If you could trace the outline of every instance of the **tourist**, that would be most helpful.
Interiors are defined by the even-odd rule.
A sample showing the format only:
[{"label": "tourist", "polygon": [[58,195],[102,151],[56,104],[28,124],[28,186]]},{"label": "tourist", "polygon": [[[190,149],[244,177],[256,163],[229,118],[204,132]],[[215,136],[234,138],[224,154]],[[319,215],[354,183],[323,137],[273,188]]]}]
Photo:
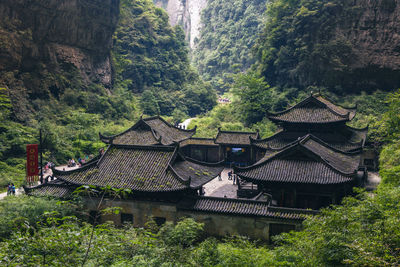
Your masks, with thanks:
[{"label": "tourist", "polygon": [[222,181],[222,178],[221,173],[219,173],[218,178],[219,181]]},{"label": "tourist", "polygon": [[8,182],[7,191],[7,195],[10,195],[12,190],[11,187],[12,187],[10,182],[9,184]]},{"label": "tourist", "polygon": [[16,189],[14,184],[12,182],[11,187],[11,194],[14,195],[15,195]]},{"label": "tourist", "polygon": [[228,180],[232,180],[232,171],[229,171],[228,174]]}]

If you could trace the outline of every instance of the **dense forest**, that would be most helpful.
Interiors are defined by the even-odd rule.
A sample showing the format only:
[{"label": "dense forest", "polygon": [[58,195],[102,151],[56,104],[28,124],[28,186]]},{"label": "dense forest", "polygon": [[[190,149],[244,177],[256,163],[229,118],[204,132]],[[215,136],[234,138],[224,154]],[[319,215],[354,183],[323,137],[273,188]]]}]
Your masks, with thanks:
[{"label": "dense forest", "polygon": [[201,29],[200,36],[195,42],[195,47],[192,52],[193,62],[202,77],[206,81],[210,81],[213,87],[221,93],[228,91],[232,82],[232,74],[247,70],[254,61],[251,55],[251,51],[262,28],[264,18],[263,14],[266,8],[266,0],[253,0],[249,1],[239,0],[231,1],[215,0],[209,2],[206,8],[203,10],[201,20],[203,25]]},{"label": "dense forest", "polygon": [[[203,225],[190,219],[183,219],[175,225],[167,223],[160,227],[151,221],[141,230],[128,225],[120,229],[108,223],[89,224],[79,196],[68,202],[48,198],[10,197],[0,201],[0,264],[10,266],[53,266],[78,265],[101,266],[171,266],[398,266],[400,261],[400,98],[396,38],[398,6],[395,0],[375,1],[305,0],[236,1],[211,0],[203,15],[204,26],[194,56],[200,75],[190,66],[189,51],[181,28],[170,26],[165,12],[154,6],[150,0],[121,0],[118,14],[105,56],[110,55],[110,83],[105,82],[86,69],[88,77],[82,74],[82,69],[65,61],[47,63],[48,57],[22,60],[26,55],[14,56],[25,63],[14,62],[0,71],[0,185],[2,189],[11,180],[19,186],[25,182],[25,144],[38,142],[38,128],[43,130],[46,160],[62,163],[69,159],[97,153],[103,145],[98,138],[98,132],[113,134],[126,129],[143,113],[148,115],[161,114],[173,123],[196,115],[190,126],[198,125],[197,136],[215,137],[218,127],[228,130],[259,130],[263,137],[272,135],[278,127],[266,119],[267,111],[280,111],[317,91],[344,105],[358,104],[358,113],[351,125],[357,127],[369,126],[369,141],[379,153],[381,183],[376,191],[368,192],[358,189],[340,205],[330,207],[304,221],[303,230],[275,236],[269,245],[243,237],[212,238],[204,235]],[[13,45],[21,41],[27,48],[38,39],[37,27],[26,25],[16,17],[13,25],[0,19],[0,55],[3,59]],[[216,105],[216,90],[233,100],[228,104]],[[118,213],[119,209],[100,211]]]}]

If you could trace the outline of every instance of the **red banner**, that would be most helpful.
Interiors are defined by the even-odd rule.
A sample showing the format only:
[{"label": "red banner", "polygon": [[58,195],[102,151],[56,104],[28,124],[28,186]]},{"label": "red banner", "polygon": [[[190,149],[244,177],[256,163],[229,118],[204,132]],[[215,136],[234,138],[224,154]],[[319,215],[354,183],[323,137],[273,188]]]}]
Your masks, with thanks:
[{"label": "red banner", "polygon": [[33,176],[37,176],[39,175],[38,162],[38,144],[28,144],[27,147],[27,176],[29,177]]}]

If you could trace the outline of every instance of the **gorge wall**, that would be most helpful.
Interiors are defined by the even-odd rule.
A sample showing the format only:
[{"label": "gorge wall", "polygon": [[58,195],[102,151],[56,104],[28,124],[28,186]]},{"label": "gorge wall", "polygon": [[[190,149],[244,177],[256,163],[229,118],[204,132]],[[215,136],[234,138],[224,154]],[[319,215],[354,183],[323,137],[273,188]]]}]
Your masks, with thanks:
[{"label": "gorge wall", "polygon": [[152,0],[158,7],[161,7],[166,10],[169,16],[169,21],[172,26],[181,25],[185,31],[186,39],[189,43],[190,47],[193,48],[195,44],[195,40],[199,37],[201,26],[201,13],[203,9],[207,6],[207,0]]},{"label": "gorge wall", "polygon": [[[110,53],[112,45],[112,37],[118,21],[119,9],[119,0],[37,0],[33,1],[25,0],[0,1],[0,87],[8,88],[14,111],[15,117],[22,121],[28,119],[30,111],[35,110],[35,99],[49,100],[59,98],[67,87],[77,91],[88,86],[92,83],[100,84],[107,88],[112,87],[112,67]],[[36,101],[36,105],[40,104]]]}]

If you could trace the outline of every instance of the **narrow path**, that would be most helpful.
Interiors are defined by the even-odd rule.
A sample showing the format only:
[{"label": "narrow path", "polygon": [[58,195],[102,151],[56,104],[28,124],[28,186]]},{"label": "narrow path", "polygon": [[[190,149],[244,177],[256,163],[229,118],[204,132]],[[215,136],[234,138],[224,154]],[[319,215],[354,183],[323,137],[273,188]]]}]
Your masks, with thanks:
[{"label": "narrow path", "polygon": [[184,122],[180,123],[179,122],[179,126],[185,128],[183,129],[188,129],[188,127],[190,123],[194,118],[188,118],[190,119],[186,119]]}]

